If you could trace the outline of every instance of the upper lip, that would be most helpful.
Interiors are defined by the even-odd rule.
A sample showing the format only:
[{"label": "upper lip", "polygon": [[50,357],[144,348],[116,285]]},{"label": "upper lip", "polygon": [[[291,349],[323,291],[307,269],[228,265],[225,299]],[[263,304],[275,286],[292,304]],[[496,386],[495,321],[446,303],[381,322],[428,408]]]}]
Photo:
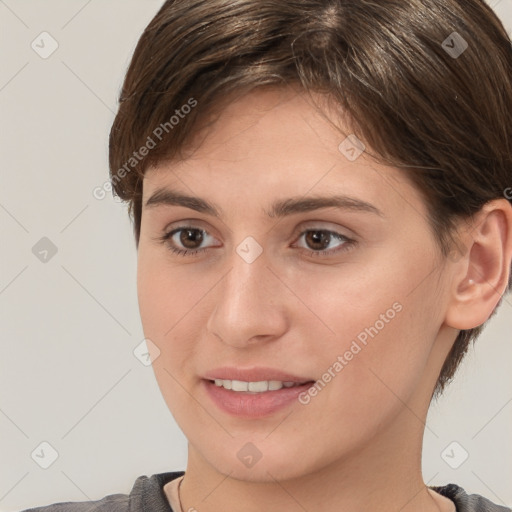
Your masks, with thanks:
[{"label": "upper lip", "polygon": [[281,371],[281,370],[268,367],[260,367],[246,368],[246,369],[238,367],[222,367],[207,372],[204,376],[205,379],[212,380],[218,379],[225,380],[234,380],[250,382],[266,381],[275,380],[273,381],[291,382],[303,383],[315,380],[308,377],[302,377]]}]

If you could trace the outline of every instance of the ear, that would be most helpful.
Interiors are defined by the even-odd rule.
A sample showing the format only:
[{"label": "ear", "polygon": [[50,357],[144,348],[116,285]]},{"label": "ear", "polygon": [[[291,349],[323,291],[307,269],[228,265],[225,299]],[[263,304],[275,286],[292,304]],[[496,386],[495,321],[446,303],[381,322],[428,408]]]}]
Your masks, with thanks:
[{"label": "ear", "polygon": [[507,288],[511,269],[512,257],[512,205],[505,199],[498,199],[486,203],[479,212],[475,214],[465,231],[461,236],[461,240],[466,249],[455,264],[454,269],[454,278],[451,285],[451,294],[446,314],[445,323],[454,328],[462,330],[471,329],[483,324],[491,315]]}]

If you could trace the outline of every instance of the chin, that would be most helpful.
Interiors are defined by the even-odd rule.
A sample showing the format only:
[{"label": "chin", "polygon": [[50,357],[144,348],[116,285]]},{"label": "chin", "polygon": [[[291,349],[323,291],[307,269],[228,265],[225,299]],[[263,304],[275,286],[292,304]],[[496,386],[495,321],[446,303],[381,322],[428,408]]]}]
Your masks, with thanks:
[{"label": "chin", "polygon": [[[302,450],[291,447],[285,451],[269,446],[257,452],[255,448],[245,444],[241,450],[238,445],[235,450],[224,447],[221,453],[210,453],[205,457],[213,468],[218,472],[235,480],[258,483],[275,483],[276,480],[283,481],[302,477],[311,472],[311,468],[307,461]],[[253,460],[249,459],[252,452]],[[300,458],[296,455],[300,453]]]}]

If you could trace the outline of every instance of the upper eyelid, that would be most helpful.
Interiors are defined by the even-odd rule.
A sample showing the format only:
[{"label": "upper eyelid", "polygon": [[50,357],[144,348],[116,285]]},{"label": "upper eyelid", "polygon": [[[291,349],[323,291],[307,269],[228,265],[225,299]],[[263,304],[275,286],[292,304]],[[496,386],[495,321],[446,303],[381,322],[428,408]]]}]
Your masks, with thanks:
[{"label": "upper eyelid", "polygon": [[[354,231],[346,226],[339,225],[335,222],[317,219],[307,219],[309,220],[300,221],[299,226],[292,231],[295,233],[307,230],[318,230],[333,231],[335,232],[341,229],[348,231],[354,235]],[[203,226],[204,221],[200,219],[193,219],[187,220],[186,220],[170,223],[162,230],[167,233],[168,233],[174,230],[179,229],[191,228],[203,230],[209,234],[212,234],[211,230],[204,227]],[[228,227],[229,234],[233,231]]]},{"label": "upper eyelid", "polygon": [[[290,246],[295,248],[301,237],[309,231],[323,231],[330,234],[331,238],[338,239],[341,243],[338,248],[318,251],[312,251],[312,255],[322,256],[326,258],[347,250],[360,243],[355,237],[347,236],[340,232],[322,228],[317,229],[309,227],[304,227],[294,232],[293,239],[293,245]],[[208,236],[211,236],[208,231],[191,225],[185,226],[175,227],[158,239],[161,241],[174,246],[174,242],[171,240],[174,235],[181,230],[184,230],[188,228],[205,231]],[[177,247],[171,247],[172,251],[184,255],[192,253],[197,254],[215,247],[210,246],[194,249],[181,248],[178,243]],[[301,248],[302,251],[311,251],[311,249]]]},{"label": "upper eyelid", "polygon": [[[294,230],[291,236],[295,239],[309,231],[323,231],[334,235],[338,235],[347,240],[354,240],[355,236],[351,234],[348,235],[340,231],[339,228],[328,228],[328,227],[315,224],[316,225],[301,225]],[[194,225],[191,221],[190,223],[164,230],[166,238],[169,238],[181,230],[192,229],[205,232],[209,236],[216,238],[210,231],[198,225]],[[322,222],[324,221],[306,221],[307,223]]]}]

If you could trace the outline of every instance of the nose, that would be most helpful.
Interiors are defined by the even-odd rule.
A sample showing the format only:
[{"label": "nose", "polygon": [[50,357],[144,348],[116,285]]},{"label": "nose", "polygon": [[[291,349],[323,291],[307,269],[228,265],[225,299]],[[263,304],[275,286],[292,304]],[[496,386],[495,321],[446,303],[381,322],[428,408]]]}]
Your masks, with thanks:
[{"label": "nose", "polygon": [[226,266],[229,268],[216,288],[216,293],[213,299],[215,303],[207,324],[208,331],[218,337],[225,343],[233,347],[242,348],[255,343],[268,342],[279,338],[287,329],[288,320],[285,302],[290,299],[286,297],[286,288],[276,276],[276,271],[270,268],[264,251],[258,258],[250,263],[245,260],[234,250]]}]

